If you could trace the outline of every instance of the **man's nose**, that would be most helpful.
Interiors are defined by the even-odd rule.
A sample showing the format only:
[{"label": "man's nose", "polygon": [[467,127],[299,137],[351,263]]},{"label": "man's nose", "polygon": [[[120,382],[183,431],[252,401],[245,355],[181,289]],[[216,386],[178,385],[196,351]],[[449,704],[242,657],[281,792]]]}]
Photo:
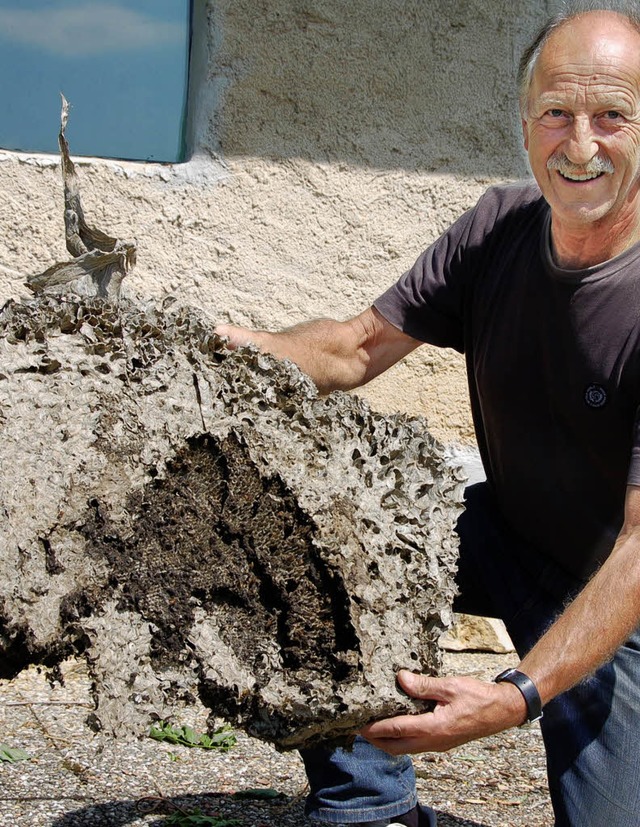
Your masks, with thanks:
[{"label": "man's nose", "polygon": [[580,165],[586,164],[596,156],[599,152],[600,148],[598,143],[595,139],[593,129],[590,118],[586,115],[576,115],[573,120],[570,133],[567,140],[565,148],[565,153],[568,159],[575,164]]}]

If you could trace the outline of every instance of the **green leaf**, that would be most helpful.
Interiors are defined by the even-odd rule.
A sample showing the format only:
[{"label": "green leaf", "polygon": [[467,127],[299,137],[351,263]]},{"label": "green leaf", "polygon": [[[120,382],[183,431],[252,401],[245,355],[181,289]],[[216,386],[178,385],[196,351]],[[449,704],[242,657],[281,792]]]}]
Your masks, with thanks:
[{"label": "green leaf", "polygon": [[199,747],[205,749],[211,749],[228,750],[237,743],[237,739],[230,726],[226,725],[215,731],[212,735],[196,733],[190,726],[177,727],[161,721],[156,725],[152,726],[149,732],[149,736],[156,740],[168,742],[175,745],[182,745],[188,747]]},{"label": "green leaf", "polygon": [[190,744],[194,745],[200,743],[200,735],[196,734],[195,730],[187,725],[182,728],[182,736],[183,740]]},{"label": "green leaf", "polygon": [[14,763],[23,760],[30,760],[32,756],[23,750],[18,748],[11,748],[4,744],[0,743],[0,762]]}]

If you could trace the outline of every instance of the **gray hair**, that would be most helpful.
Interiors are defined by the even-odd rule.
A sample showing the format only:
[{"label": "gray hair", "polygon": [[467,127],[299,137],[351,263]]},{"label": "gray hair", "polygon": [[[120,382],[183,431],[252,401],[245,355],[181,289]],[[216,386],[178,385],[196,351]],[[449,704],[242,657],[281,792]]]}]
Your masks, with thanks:
[{"label": "gray hair", "polygon": [[600,2],[596,0],[578,0],[574,2],[565,2],[562,10],[548,20],[542,27],[522,55],[517,75],[520,111],[524,117],[527,112],[528,96],[536,64],[545,45],[552,34],[568,22],[587,13],[597,11],[607,11],[614,12],[627,19],[630,25],[640,33],[640,3],[633,0],[612,0]]}]

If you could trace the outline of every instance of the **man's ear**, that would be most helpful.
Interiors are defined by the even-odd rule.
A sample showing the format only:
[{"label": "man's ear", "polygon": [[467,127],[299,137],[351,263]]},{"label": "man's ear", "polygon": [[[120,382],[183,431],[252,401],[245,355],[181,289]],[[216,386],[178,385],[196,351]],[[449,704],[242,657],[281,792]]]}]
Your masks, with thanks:
[{"label": "man's ear", "polygon": [[529,140],[528,131],[528,122],[523,117],[521,121],[523,136],[523,141],[525,150],[528,151]]}]

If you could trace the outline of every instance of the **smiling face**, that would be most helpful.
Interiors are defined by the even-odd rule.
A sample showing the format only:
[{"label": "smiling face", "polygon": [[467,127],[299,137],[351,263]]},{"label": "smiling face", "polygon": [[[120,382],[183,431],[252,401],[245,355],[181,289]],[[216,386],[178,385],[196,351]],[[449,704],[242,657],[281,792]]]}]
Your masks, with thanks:
[{"label": "smiling face", "polygon": [[534,70],[523,120],[524,139],[533,173],[552,210],[552,223],[556,231],[583,231],[633,235],[637,230],[640,219],[640,34],[621,16],[608,12],[591,12],[568,22],[552,33],[542,50]]}]

